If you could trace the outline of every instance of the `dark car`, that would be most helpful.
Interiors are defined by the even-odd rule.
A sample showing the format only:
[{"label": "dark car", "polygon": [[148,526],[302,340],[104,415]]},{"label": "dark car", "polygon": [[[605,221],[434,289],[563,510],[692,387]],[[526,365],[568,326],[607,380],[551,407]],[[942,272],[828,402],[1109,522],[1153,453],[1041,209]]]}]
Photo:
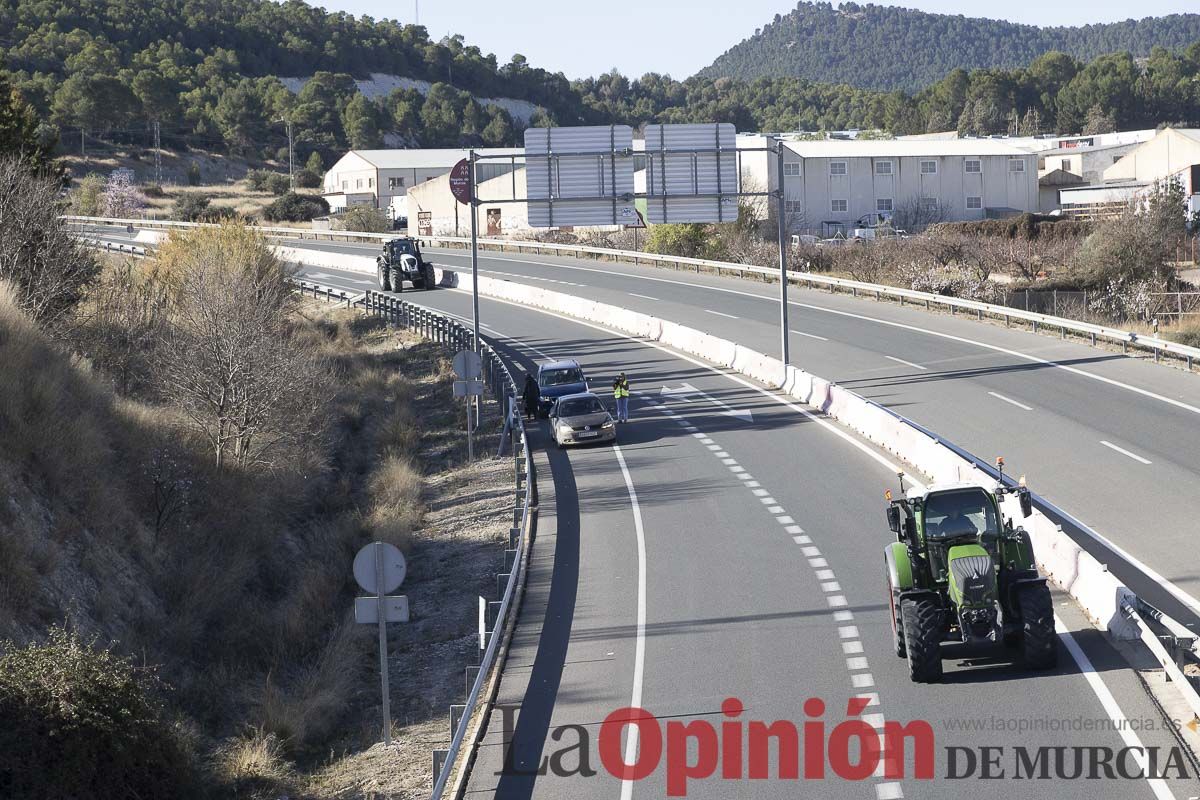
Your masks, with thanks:
[{"label": "dark car", "polygon": [[568,395],[584,393],[589,390],[582,368],[577,360],[568,359],[540,364],[538,368],[537,379],[539,390],[538,412],[540,417],[547,418],[551,408],[557,398]]}]

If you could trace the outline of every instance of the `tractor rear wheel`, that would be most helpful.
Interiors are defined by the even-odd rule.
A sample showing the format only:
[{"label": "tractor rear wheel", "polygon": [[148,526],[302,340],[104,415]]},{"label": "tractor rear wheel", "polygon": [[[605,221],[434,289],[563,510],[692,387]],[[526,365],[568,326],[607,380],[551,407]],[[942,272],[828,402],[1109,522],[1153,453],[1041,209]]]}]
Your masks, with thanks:
[{"label": "tractor rear wheel", "polygon": [[1024,587],[1019,591],[1018,600],[1021,615],[1023,632],[1022,638],[1024,659],[1027,667],[1036,670],[1052,669],[1057,663],[1057,643],[1051,595],[1047,586],[1043,584],[1032,584]]},{"label": "tractor rear wheel", "polygon": [[911,681],[921,683],[934,683],[940,681],[943,673],[940,649],[942,634],[942,610],[933,596],[919,596],[914,598],[902,599],[900,605],[901,618],[904,634],[904,639]]}]

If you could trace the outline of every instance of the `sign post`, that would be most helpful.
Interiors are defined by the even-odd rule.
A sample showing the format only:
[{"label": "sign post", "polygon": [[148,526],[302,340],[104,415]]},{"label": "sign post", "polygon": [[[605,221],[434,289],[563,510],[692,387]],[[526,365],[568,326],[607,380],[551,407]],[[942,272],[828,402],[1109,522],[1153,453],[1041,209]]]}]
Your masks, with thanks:
[{"label": "sign post", "polygon": [[482,367],[482,360],[478,352],[471,350],[458,351],[453,360],[453,368],[458,379],[453,385],[454,397],[464,397],[466,404],[468,451],[468,459],[473,462],[473,438],[474,424],[471,406],[473,400],[483,394]]},{"label": "sign post", "polygon": [[372,596],[355,598],[355,620],[361,624],[377,623],[378,630],[381,683],[383,736],[385,745],[391,745],[390,684],[388,667],[386,623],[391,622],[409,622],[409,612],[407,596],[387,596],[402,584],[406,574],[406,562],[400,550],[393,545],[382,542],[373,542],[360,549],[353,561],[353,574],[360,587]]},{"label": "sign post", "polygon": [[476,152],[472,149],[469,153],[469,158],[460,160],[452,169],[449,178],[450,188],[453,195],[460,204],[467,205],[470,217],[472,288],[472,302],[473,348],[477,353],[480,347],[479,326],[478,263],[478,227],[477,212],[478,200],[476,196]]}]

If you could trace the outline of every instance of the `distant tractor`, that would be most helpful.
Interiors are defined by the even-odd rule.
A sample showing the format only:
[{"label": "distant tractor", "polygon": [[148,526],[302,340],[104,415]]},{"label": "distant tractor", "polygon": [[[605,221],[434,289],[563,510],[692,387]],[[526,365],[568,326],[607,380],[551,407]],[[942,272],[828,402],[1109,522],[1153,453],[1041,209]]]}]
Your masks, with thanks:
[{"label": "distant tractor", "polygon": [[907,659],[911,679],[916,682],[938,682],[943,674],[940,646],[942,642],[985,643],[1003,642],[1007,647],[1021,646],[1026,667],[1038,670],[1050,669],[1058,663],[1052,599],[1045,578],[1038,573],[1028,532],[1002,517],[1000,496],[1016,492],[1023,518],[1032,514],[1032,499],[1022,480],[1017,488],[969,483],[936,485],[909,491],[897,500],[888,492],[887,523],[898,539],[884,550],[895,654]]},{"label": "distant tractor", "polygon": [[379,286],[382,291],[402,292],[404,281],[409,281],[414,289],[428,290],[434,288],[436,281],[434,265],[423,259],[417,240],[410,237],[401,237],[386,241],[383,245],[382,253],[377,257],[377,266]]}]

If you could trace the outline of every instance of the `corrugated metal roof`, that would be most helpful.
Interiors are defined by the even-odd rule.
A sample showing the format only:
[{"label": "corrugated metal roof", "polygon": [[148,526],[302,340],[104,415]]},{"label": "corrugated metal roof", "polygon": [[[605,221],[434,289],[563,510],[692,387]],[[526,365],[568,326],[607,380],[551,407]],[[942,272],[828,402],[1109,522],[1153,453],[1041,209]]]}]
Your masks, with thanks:
[{"label": "corrugated metal roof", "polygon": [[1174,131],[1188,138],[1200,143],[1200,129],[1173,128]]},{"label": "corrugated metal roof", "polygon": [[848,158],[861,157],[876,158],[897,157],[980,156],[1030,156],[1030,152],[1000,141],[984,139],[946,140],[909,140],[882,139],[878,140],[835,140],[789,141],[785,142],[786,147],[803,158]]},{"label": "corrugated metal roof", "polygon": [[[469,149],[401,149],[351,150],[348,154],[355,154],[379,169],[399,169],[451,167],[460,160],[469,157]],[[477,148],[475,152],[479,155],[522,155],[523,148]]]}]

